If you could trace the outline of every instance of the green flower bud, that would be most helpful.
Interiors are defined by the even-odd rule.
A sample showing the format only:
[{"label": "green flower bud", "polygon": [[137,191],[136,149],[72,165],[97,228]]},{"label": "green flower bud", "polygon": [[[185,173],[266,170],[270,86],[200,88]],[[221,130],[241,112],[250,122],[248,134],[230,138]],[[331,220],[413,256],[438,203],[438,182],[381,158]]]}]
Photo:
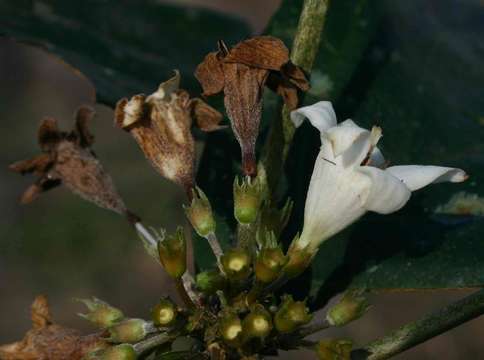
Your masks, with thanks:
[{"label": "green flower bud", "polygon": [[186,215],[193,227],[197,234],[202,237],[206,237],[210,234],[215,232],[216,227],[216,223],[213,216],[211,207],[210,203],[208,199],[201,189],[197,187],[197,188],[192,190],[193,192],[193,198],[192,202],[190,206],[184,206],[185,211]]},{"label": "green flower bud", "polygon": [[250,257],[247,251],[243,249],[237,248],[239,249],[232,249],[225,253],[221,258],[221,262],[224,272],[229,279],[236,280],[242,280],[246,278],[250,275]]},{"label": "green flower bud", "polygon": [[296,277],[306,270],[306,268],[309,266],[315,254],[306,249],[300,249],[295,245],[299,236],[297,234],[289,249],[287,254],[288,260],[284,268],[284,273],[288,278],[292,278]]},{"label": "green flower bud", "polygon": [[329,310],[326,316],[328,323],[333,326],[343,326],[361,317],[370,307],[366,298],[363,291],[359,290],[352,290],[345,293],[338,303],[331,308]]},{"label": "green flower bud", "polygon": [[161,299],[159,303],[152,309],[152,317],[153,323],[157,326],[166,327],[171,325],[175,320],[177,316],[177,310],[176,306],[173,302],[168,299]]},{"label": "green flower bud", "polygon": [[264,338],[269,335],[273,327],[271,315],[262,305],[258,304],[253,307],[248,315],[244,319],[242,323],[244,338]]},{"label": "green flower bud", "polygon": [[94,297],[91,299],[76,299],[85,304],[89,311],[87,314],[80,314],[78,315],[88,320],[97,326],[101,328],[105,328],[109,327],[122,320],[124,316],[121,310],[111,306],[107,303]]},{"label": "green flower bud", "polygon": [[286,257],[279,246],[274,248],[265,248],[260,251],[255,262],[254,270],[257,280],[263,283],[269,283],[273,281],[280,276],[282,268],[283,268],[287,261]]},{"label": "green flower bud", "polygon": [[274,319],[275,326],[277,330],[281,333],[288,333],[292,332],[301,326],[307,323],[312,320],[312,315],[310,314],[305,302],[299,301],[294,301],[292,296],[285,296],[279,309],[276,313]]},{"label": "green flower bud", "polygon": [[350,356],[352,347],[352,342],[348,340],[328,339],[323,339],[314,347],[319,360],[350,360]]},{"label": "green flower bud", "polygon": [[223,318],[219,321],[219,331],[222,337],[227,344],[233,346],[237,346],[240,344],[242,335],[242,324],[240,319],[237,315],[233,314],[225,314]]},{"label": "green flower bud", "polygon": [[196,287],[201,291],[206,294],[214,294],[218,290],[224,289],[226,283],[225,278],[221,275],[219,271],[215,270],[209,270],[211,271],[206,271],[196,274]]},{"label": "green flower bud", "polygon": [[261,202],[261,199],[259,183],[249,177],[244,178],[240,184],[236,177],[233,188],[234,196],[234,215],[238,222],[242,224],[249,224],[254,222],[257,218]]},{"label": "green flower bud", "polygon": [[117,343],[134,343],[144,339],[149,332],[149,323],[142,319],[127,319],[113,326],[108,329],[110,337],[109,336],[109,341]]},{"label": "green flower bud", "polygon": [[174,235],[168,236],[162,241],[158,242],[158,251],[160,260],[167,273],[173,278],[178,279],[182,277],[186,270],[186,243],[184,235],[183,228],[179,227]]},{"label": "green flower bud", "polygon": [[109,348],[103,351],[99,359],[102,360],[133,360],[137,359],[137,354],[135,350],[132,345],[128,344],[121,344]]}]

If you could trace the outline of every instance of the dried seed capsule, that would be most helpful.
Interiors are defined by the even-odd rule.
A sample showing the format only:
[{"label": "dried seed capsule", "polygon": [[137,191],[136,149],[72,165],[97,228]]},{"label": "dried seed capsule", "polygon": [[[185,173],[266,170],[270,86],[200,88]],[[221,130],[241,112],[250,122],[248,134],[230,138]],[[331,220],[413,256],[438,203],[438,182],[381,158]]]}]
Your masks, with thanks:
[{"label": "dried seed capsule", "polygon": [[357,290],[353,290],[345,293],[338,303],[331,308],[329,310],[326,317],[330,325],[337,326],[343,326],[361,317],[368,310],[370,306],[366,297],[364,296],[363,291]]},{"label": "dried seed capsule", "polygon": [[275,326],[278,331],[282,333],[289,333],[295,330],[299,327],[307,323],[312,320],[312,315],[310,314],[305,302],[299,301],[294,301],[291,296],[285,296],[279,309],[276,313],[274,319]]},{"label": "dried seed capsule", "polygon": [[221,261],[223,269],[228,278],[232,280],[242,280],[246,278],[250,275],[250,257],[248,253],[243,249],[237,248],[239,249],[232,249],[227,252],[222,256]]},{"label": "dried seed capsule", "polygon": [[94,297],[91,299],[77,299],[88,307],[89,312],[86,314],[80,314],[78,315],[88,320],[97,326],[101,328],[105,328],[109,327],[122,320],[124,317],[123,313],[118,309],[99,299]]},{"label": "dried seed capsule", "polygon": [[158,242],[158,251],[160,260],[167,273],[173,278],[178,279],[182,277],[186,270],[186,243],[184,235],[183,228],[179,227],[174,235],[168,236],[162,241]]},{"label": "dried seed capsule", "polygon": [[152,309],[152,319],[155,325],[164,327],[169,326],[174,322],[177,316],[177,310],[176,306],[173,302],[165,298],[160,300],[158,304]]},{"label": "dried seed capsule", "polygon": [[269,335],[273,327],[271,315],[262,305],[258,304],[253,307],[248,315],[244,319],[242,323],[244,337],[249,339],[252,338],[264,338]]}]

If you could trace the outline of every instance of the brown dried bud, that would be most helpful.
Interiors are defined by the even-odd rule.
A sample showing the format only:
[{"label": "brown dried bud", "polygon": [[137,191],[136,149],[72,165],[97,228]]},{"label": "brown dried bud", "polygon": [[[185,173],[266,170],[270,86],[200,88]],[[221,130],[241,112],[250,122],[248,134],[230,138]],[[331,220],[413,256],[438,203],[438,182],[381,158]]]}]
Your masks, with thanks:
[{"label": "brown dried bud", "polygon": [[195,75],[201,84],[205,96],[213,95],[223,91],[226,110],[231,122],[232,128],[241,147],[244,175],[255,176],[256,172],[255,145],[259,130],[262,108],[262,95],[264,84],[282,96],[290,110],[297,107],[298,99],[297,94],[298,90],[307,91],[309,85],[302,70],[289,61],[289,52],[281,40],[270,36],[259,36],[241,42],[229,50],[223,42],[219,42],[219,51],[208,54],[202,63],[198,65]]},{"label": "brown dried bud", "polygon": [[220,128],[218,125],[222,118],[221,114],[199,99],[190,99],[186,91],[179,89],[180,77],[179,72],[175,70],[175,76],[160,85],[158,90],[146,98],[143,94],[133,96],[130,100],[125,98],[118,102],[115,111],[115,119],[117,126],[129,132],[135,139],[147,158],[158,172],[166,178],[182,186],[190,196],[194,183],[194,172],[195,150],[194,141],[191,131],[192,119],[195,119],[199,127],[205,131],[211,131]]},{"label": "brown dried bud", "polygon": [[37,181],[24,192],[21,199],[21,203],[31,203],[40,193],[62,184],[70,190],[86,200],[90,201],[103,208],[109,209],[132,218],[132,214],[128,211],[122,199],[116,190],[110,175],[106,172],[90,147],[95,139],[88,129],[87,124],[94,116],[94,110],[89,107],[83,106],[77,110],[74,129],[70,132],[65,132],[58,130],[56,119],[48,118],[42,120],[38,132],[38,140],[43,153],[31,159],[20,161],[10,165],[11,170],[22,174],[32,173],[38,177]]},{"label": "brown dried bud", "polygon": [[52,322],[46,298],[43,296],[38,296],[32,305],[32,316],[33,328],[27,332],[23,340],[6,345],[0,346],[0,359],[5,360],[31,360],[38,359],[61,360],[81,360],[88,354],[94,351],[106,348],[110,345],[98,334],[81,336],[76,330],[65,328]]}]

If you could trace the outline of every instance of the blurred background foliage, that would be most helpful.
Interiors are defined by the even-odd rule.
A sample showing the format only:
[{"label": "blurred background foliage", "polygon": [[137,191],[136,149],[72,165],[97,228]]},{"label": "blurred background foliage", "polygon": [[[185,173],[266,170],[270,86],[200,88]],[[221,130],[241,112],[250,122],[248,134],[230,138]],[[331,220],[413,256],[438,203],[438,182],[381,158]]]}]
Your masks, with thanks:
[{"label": "blurred background foliage", "polygon": [[[31,180],[5,171],[8,164],[36,153],[36,128],[42,116],[55,116],[63,127],[69,129],[76,106],[95,103],[95,86],[98,102],[112,106],[117,99],[140,92],[149,93],[177,67],[182,71],[182,85],[196,95],[200,90],[190,73],[207,52],[214,50],[218,38],[232,44],[252,34],[272,32],[290,46],[302,1],[287,0],[243,1],[202,0],[190,1],[16,1],[2,0],[0,6],[0,38],[0,110],[4,135],[0,160],[1,195],[0,260],[0,343],[15,340],[28,326],[27,306],[37,293],[48,293],[58,319],[68,325],[87,328],[74,315],[80,308],[69,299],[95,295],[125,309],[130,316],[146,316],[149,307],[162,293],[171,292],[171,285],[157,265],[146,256],[133,230],[118,217],[77,199],[62,188],[54,190],[25,208],[17,204],[18,197]],[[464,167],[472,176],[464,185],[441,184],[418,192],[404,210],[388,217],[369,215],[324,245],[305,281],[292,285],[301,297],[310,289],[314,306],[319,308],[347,285],[386,289],[470,288],[484,285],[484,218],[484,102],[482,98],[484,47],[484,8],[479,0],[440,0],[407,2],[334,0],[331,5],[319,55],[311,78],[312,88],[304,102],[332,99],[340,120],[351,117],[364,127],[376,123],[384,127],[383,151],[392,164],[420,163]],[[94,149],[112,175],[128,206],[143,217],[147,223],[172,230],[184,220],[180,205],[184,195],[151,169],[130,137],[112,126],[112,111],[105,105],[96,105],[98,116],[92,126],[97,139]],[[354,337],[361,344],[456,297],[465,296],[466,290],[445,292],[389,293],[376,295],[370,315],[335,334]],[[199,182],[223,215],[230,214],[232,175],[238,168],[238,148],[229,130],[205,137],[197,134],[199,149],[206,149],[200,161]],[[290,239],[299,229],[309,177],[318,148],[318,135],[307,125],[296,134],[280,193],[288,191],[295,201],[295,210],[286,239]],[[476,320],[462,328],[439,337],[398,358],[478,358],[484,351],[474,331],[483,320]],[[262,139],[274,116],[277,100],[267,93]],[[196,246],[196,258],[205,258],[208,249]],[[85,75],[51,56],[53,52]]]}]

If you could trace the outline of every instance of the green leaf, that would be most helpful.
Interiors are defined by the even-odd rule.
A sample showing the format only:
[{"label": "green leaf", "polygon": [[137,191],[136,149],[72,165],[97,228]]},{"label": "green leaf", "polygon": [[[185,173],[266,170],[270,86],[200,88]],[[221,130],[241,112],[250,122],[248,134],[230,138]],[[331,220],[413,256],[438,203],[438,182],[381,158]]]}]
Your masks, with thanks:
[{"label": "green leaf", "polygon": [[[358,70],[336,103],[339,121],[351,116],[359,125],[368,127],[375,123],[383,128],[382,151],[392,164],[428,164],[463,168],[472,176],[465,184],[439,184],[417,191],[404,209],[395,214],[384,216],[369,214],[348,230],[323,245],[312,269],[312,291],[318,294],[314,303],[319,306],[333,294],[349,286],[373,289],[407,289],[480,287],[484,285],[484,243],[482,239],[484,220],[482,216],[484,189],[484,135],[482,89],[484,74],[482,67],[483,55],[477,51],[484,27],[473,15],[478,5],[467,3],[455,8],[443,4],[422,13],[415,10],[415,3],[386,4],[384,23],[358,66]],[[449,201],[452,196],[465,191],[471,200],[466,207],[462,207],[451,214],[439,214],[435,210]],[[429,25],[428,19],[434,17],[439,20]]]},{"label": "green leaf", "polygon": [[136,93],[153,91],[158,85],[172,74],[172,70],[176,68],[182,72],[182,85],[189,90],[198,90],[193,74],[196,65],[203,59],[204,55],[215,48],[217,40],[224,39],[229,42],[237,41],[249,34],[248,25],[229,16],[216,14],[206,10],[163,5],[153,1],[101,1],[91,0],[72,2],[57,0],[33,1],[0,1],[0,33],[23,42],[39,44],[77,68],[93,81],[98,95],[98,101],[111,105],[121,98]]}]

